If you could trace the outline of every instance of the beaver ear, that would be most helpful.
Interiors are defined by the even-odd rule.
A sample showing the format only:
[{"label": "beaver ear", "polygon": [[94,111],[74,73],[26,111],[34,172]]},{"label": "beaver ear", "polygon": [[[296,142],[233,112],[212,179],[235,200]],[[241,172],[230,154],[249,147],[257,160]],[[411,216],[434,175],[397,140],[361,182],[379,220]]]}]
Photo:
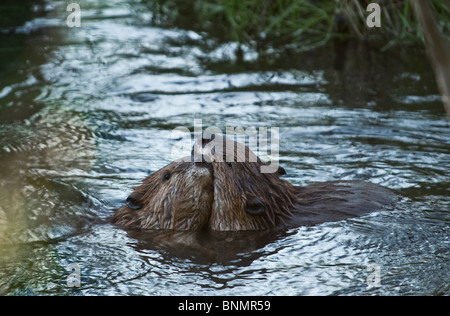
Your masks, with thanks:
[{"label": "beaver ear", "polygon": [[257,197],[253,197],[249,199],[248,199],[246,203],[245,212],[251,215],[262,215],[265,211],[265,206],[263,202],[258,198]]},{"label": "beaver ear", "polygon": [[142,202],[142,194],[134,192],[128,196],[126,200],[126,205],[133,210],[137,210],[141,208],[143,203]]}]

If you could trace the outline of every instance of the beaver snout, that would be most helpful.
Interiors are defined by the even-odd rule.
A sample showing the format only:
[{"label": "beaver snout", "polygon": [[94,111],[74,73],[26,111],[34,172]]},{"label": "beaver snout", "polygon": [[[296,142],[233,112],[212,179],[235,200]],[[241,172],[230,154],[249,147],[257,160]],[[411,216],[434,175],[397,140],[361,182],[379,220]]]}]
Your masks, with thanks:
[{"label": "beaver snout", "polygon": [[211,163],[206,160],[204,155],[199,155],[197,156],[191,156],[191,161],[195,167],[200,168],[204,168],[208,170],[209,172],[213,173],[213,168]]}]

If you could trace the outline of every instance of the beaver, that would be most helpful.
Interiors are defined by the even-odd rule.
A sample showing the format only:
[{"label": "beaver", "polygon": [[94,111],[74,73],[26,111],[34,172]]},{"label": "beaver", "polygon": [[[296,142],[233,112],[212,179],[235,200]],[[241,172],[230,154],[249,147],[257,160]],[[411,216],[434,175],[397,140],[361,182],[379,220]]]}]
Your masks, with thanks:
[{"label": "beaver", "polygon": [[214,197],[213,186],[212,165],[204,162],[195,162],[194,157],[188,159],[184,158],[176,160],[145,178],[140,186],[136,187],[132,193],[127,197],[125,205],[114,214],[113,222],[121,226],[151,230],[163,230],[167,229],[179,231],[197,231],[206,225],[209,218]]},{"label": "beaver", "polygon": [[311,184],[307,186],[296,186],[279,177],[287,173],[283,167],[277,167],[272,173],[261,172],[262,167],[270,165],[261,159],[249,148],[243,144],[218,134],[214,134],[194,144],[191,155],[175,161],[144,179],[142,184],[134,189],[124,205],[114,215],[113,222],[122,226],[153,230],[169,229],[184,231],[235,231],[276,230],[340,220],[363,215],[373,211],[379,210],[395,201],[396,195],[389,189],[379,185],[362,181],[337,181]]}]

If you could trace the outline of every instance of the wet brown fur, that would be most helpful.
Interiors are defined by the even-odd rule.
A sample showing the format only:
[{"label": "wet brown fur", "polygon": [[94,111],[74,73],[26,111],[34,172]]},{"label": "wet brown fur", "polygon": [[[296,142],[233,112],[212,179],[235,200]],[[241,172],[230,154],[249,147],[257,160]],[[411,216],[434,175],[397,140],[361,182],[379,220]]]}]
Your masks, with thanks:
[{"label": "wet brown fur", "polygon": [[[144,179],[142,185],[135,188],[130,197],[137,197],[143,206],[135,211],[126,204],[116,212],[113,221],[122,226],[154,230],[168,229],[182,231],[198,231],[204,229],[216,231],[238,231],[275,229],[315,224],[358,216],[380,209],[394,201],[396,196],[390,190],[375,184],[359,181],[344,181],[328,182],[302,187],[297,187],[279,177],[285,173],[282,167],[271,173],[261,173],[261,167],[269,165],[260,159],[247,147],[242,144],[215,134],[212,138],[195,144],[191,156],[175,161]],[[168,172],[172,173],[169,180],[164,180],[164,175]]]},{"label": "wet brown fur", "polygon": [[130,202],[121,207],[114,215],[113,222],[120,226],[152,230],[162,230],[167,229],[181,231],[197,230],[206,225],[209,218],[211,205],[213,200],[213,191],[212,170],[208,164],[189,162],[177,160],[157,171],[143,180],[141,185],[135,188],[132,194],[128,198],[136,205],[140,204],[138,209],[130,208]]},{"label": "wet brown fur", "polygon": [[[207,161],[211,163],[214,171],[214,198],[209,225],[209,229],[221,231],[258,230],[271,229],[281,226],[286,223],[292,215],[291,211],[297,198],[295,194],[295,187],[285,180],[279,178],[285,171],[281,168],[275,173],[261,173],[261,167],[268,165],[256,156],[246,145],[218,135],[214,135],[213,140],[204,138],[201,145],[197,142],[194,146],[192,154],[203,157]],[[261,214],[255,215],[248,212],[262,207]]]}]

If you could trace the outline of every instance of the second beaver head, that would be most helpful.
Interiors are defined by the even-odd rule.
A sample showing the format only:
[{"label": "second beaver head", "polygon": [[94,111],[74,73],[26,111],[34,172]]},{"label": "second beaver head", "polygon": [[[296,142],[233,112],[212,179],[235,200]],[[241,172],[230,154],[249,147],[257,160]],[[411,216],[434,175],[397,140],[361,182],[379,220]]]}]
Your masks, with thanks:
[{"label": "second beaver head", "polygon": [[210,230],[223,231],[260,230],[271,229],[281,226],[289,219],[296,199],[294,186],[285,180],[279,178],[286,172],[282,167],[275,168],[272,172],[262,172],[269,169],[267,163],[263,161],[248,147],[241,143],[214,133],[210,138],[195,143],[192,153],[212,164],[214,176],[214,197],[209,224]]},{"label": "second beaver head", "polygon": [[114,215],[113,222],[121,226],[143,229],[156,230],[170,229],[180,231],[192,231],[201,230],[207,223],[209,219],[214,196],[213,191],[214,187],[211,164],[200,162],[194,162],[184,158],[175,161],[145,178],[140,186],[136,187],[128,197],[125,204]]}]

